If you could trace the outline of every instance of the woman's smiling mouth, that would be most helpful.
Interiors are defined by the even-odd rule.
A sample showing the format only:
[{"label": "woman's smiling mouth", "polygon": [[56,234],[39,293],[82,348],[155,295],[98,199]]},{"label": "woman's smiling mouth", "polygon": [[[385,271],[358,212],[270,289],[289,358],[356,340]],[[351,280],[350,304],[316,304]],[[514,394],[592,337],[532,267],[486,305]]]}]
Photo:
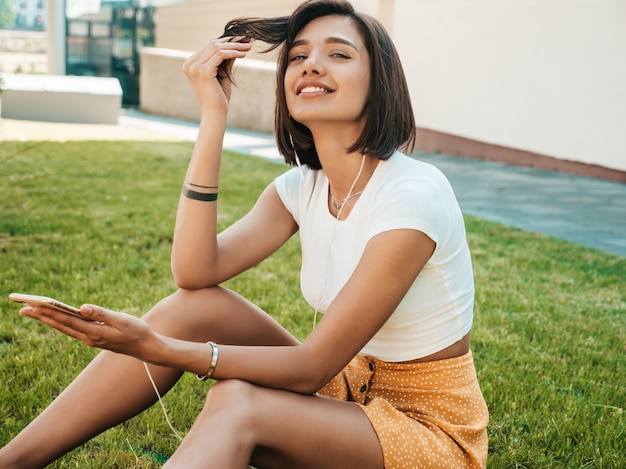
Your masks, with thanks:
[{"label": "woman's smiling mouth", "polygon": [[305,86],[298,90],[298,95],[314,94],[319,93],[331,93],[332,91],[328,89],[321,86],[317,86],[309,85],[310,86]]}]

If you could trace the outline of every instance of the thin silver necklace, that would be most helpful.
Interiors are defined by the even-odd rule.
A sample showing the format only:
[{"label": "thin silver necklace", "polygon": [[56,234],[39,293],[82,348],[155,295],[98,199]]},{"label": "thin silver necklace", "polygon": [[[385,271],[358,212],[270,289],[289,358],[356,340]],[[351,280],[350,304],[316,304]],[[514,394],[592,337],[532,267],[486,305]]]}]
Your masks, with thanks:
[{"label": "thin silver necklace", "polygon": [[331,202],[335,210],[334,214],[335,218],[339,219],[341,213],[347,201],[352,198],[362,194],[363,190],[361,190],[355,193],[352,193],[361,175],[364,168],[366,158],[366,154],[363,153],[360,167],[355,179],[354,180],[345,199],[336,200],[329,182],[329,190],[331,197]]},{"label": "thin silver necklace", "polygon": [[346,198],[342,199],[336,199],[333,193],[332,188],[329,187],[332,204],[335,210],[335,215],[337,215],[338,211],[343,208],[343,207],[348,200],[352,198],[356,197],[362,194],[363,192],[362,190],[353,194],[348,195]]}]

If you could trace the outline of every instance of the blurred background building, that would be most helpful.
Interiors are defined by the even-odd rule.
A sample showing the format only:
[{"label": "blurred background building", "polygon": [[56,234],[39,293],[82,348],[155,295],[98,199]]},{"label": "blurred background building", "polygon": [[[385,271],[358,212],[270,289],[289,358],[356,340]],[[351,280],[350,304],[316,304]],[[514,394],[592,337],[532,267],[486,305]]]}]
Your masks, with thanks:
[{"label": "blurred background building", "polygon": [[[14,23],[13,27],[17,29],[32,30],[37,30],[42,31],[45,29],[46,19],[46,0],[12,0],[11,8],[14,13]],[[5,4],[9,6],[6,0],[5,0]]]},{"label": "blurred background building", "polygon": [[[403,62],[411,91],[419,133],[418,144],[420,149],[560,170],[626,181],[626,1],[620,0],[352,0],[356,7],[377,17],[392,35]],[[147,112],[194,120],[198,117],[194,98],[180,68],[185,58],[212,37],[219,35],[226,21],[237,16],[272,16],[289,14],[302,0],[39,0],[0,0],[0,22],[2,17],[2,2],[13,4],[14,28],[46,28],[48,73],[117,76],[124,91],[124,104],[140,107]],[[254,130],[270,131],[273,124],[273,56],[253,54],[250,61],[241,61],[239,99],[243,118],[233,117],[231,124]],[[240,112],[235,104],[233,114]]]}]

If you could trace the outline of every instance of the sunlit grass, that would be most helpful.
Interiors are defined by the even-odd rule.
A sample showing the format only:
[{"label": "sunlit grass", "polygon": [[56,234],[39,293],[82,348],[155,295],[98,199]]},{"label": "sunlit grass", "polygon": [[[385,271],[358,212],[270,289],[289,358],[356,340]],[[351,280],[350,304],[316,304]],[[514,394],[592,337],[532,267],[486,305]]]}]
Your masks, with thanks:
[{"label": "sunlit grass", "polygon": [[[17,315],[18,307],[5,298],[12,291],[51,295],[70,303],[92,302],[138,315],[174,289],[169,263],[176,203],[192,144],[185,143],[115,142],[39,143],[4,142],[0,144],[0,380],[0,414],[3,419],[0,444],[5,444],[57,395],[97,352]],[[474,260],[477,290],[473,347],[481,385],[491,411],[489,467],[497,468],[617,468],[626,461],[626,259],[467,216],[468,237]],[[100,436],[52,465],[57,468],[158,467],[178,444],[157,406],[135,419]],[[311,330],[312,313],[299,294],[299,245],[295,238],[270,259],[228,284],[264,308],[301,339]],[[220,190],[220,222],[223,227],[240,217],[252,205],[265,185],[284,170],[284,166],[250,157],[229,153],[225,155]],[[164,399],[173,423],[181,433],[189,427],[204,401],[206,387],[187,375]]]}]

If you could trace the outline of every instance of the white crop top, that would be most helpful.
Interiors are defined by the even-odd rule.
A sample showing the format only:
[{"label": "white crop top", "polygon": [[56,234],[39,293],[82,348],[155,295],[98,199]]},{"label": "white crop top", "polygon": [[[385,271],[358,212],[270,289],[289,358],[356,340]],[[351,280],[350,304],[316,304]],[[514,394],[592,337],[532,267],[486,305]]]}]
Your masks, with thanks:
[{"label": "white crop top", "polygon": [[414,229],[423,232],[436,243],[435,251],[416,279],[399,305],[383,326],[360,352],[388,362],[407,361],[423,357],[439,351],[458,341],[470,331],[473,319],[474,285],[471,261],[462,214],[447,178],[436,167],[396,152],[387,161],[380,161],[370,180],[346,220],[338,221],[328,211],[328,180],[323,170],[316,171],[303,167],[303,178],[296,167],[276,178],[275,185],[280,197],[298,225],[302,251],[301,286],[304,297],[309,304],[323,313],[347,281],[356,267],[369,239],[382,232],[395,229]]}]

